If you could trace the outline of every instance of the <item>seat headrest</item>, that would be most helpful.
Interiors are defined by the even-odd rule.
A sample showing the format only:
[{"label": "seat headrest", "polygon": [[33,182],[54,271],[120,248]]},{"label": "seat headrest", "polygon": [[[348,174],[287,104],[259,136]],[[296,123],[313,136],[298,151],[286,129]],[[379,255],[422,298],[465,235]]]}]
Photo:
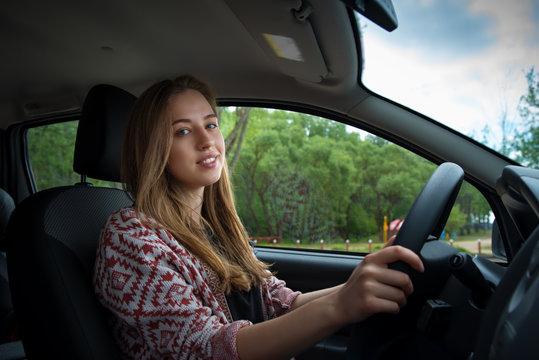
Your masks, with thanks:
[{"label": "seat headrest", "polygon": [[120,182],[120,169],[121,149],[123,137],[124,127],[136,97],[127,91],[114,86],[102,84],[93,87],[88,93],[83,105],[82,112],[78,127],[75,146],[73,170],[79,174],[102,180]]},{"label": "seat headrest", "polygon": [[0,188],[0,251],[5,252],[7,247],[5,243],[5,234],[8,222],[12,212],[15,208],[15,204],[13,199],[10,194],[5,191],[4,189]]}]

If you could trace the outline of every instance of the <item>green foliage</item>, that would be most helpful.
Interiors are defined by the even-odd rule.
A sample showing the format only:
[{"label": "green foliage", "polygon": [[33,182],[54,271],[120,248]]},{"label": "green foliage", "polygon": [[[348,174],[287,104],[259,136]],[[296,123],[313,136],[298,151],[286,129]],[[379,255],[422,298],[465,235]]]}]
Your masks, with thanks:
[{"label": "green foliage", "polygon": [[462,186],[456,201],[456,206],[458,206],[460,212],[466,215],[466,220],[463,225],[459,221],[455,222],[462,225],[451,230],[453,232],[457,232],[463,234],[470,234],[470,232],[480,230],[478,229],[487,227],[490,220],[490,207],[487,201],[477,189],[465,182]]},{"label": "green foliage", "polygon": [[[348,239],[355,241],[382,233],[384,219],[403,219],[414,200],[435,168],[433,164],[389,142],[371,135],[362,139],[356,132],[348,132],[345,125],[325,119],[304,114],[271,109],[253,108],[247,112],[240,108],[220,108],[220,129],[226,138],[235,130],[238,119],[243,114],[249,113],[244,139],[237,138],[239,160],[231,171],[238,212],[251,236],[279,236],[284,240],[299,239],[304,243],[319,244],[320,239]],[[29,154],[38,189],[76,183],[81,178],[72,171],[73,153],[77,122],[73,121],[33,128],[27,134]],[[476,224],[488,224],[490,209],[480,192],[465,183],[447,225],[449,232],[471,231]],[[93,180],[97,186],[121,186]]]},{"label": "green foliage", "polygon": [[70,121],[68,122],[58,123],[45,126],[41,126],[28,129],[27,134],[28,151],[35,182],[39,190],[69,184],[73,184],[80,180],[80,176],[75,173],[72,168],[73,160],[73,153],[78,121]]},{"label": "green foliage", "polygon": [[539,168],[539,81],[539,74],[535,72],[533,67],[526,73],[526,78],[528,86],[527,93],[521,97],[519,105],[519,113],[524,122],[525,129],[517,134],[514,145],[515,149],[519,151],[520,155],[519,160],[524,164],[532,167]]},{"label": "green foliage", "polygon": [[349,233],[353,239],[354,236],[357,238],[363,238],[371,234],[377,233],[378,229],[374,216],[368,213],[364,206],[358,202],[353,202],[349,210],[348,214],[348,219]]},{"label": "green foliage", "polygon": [[458,233],[466,224],[468,215],[462,212],[459,205],[457,203],[452,209],[445,228],[450,233]]},{"label": "green foliage", "polygon": [[[251,236],[280,236],[284,239],[299,239],[316,244],[322,239],[341,238],[357,239],[374,233],[381,234],[385,215],[389,219],[404,218],[410,206],[435,168],[433,164],[393,144],[373,136],[363,139],[356,133],[347,132],[344,125],[322,118],[278,110],[252,109],[247,134],[238,165],[234,168],[233,179],[239,212]],[[458,208],[452,218],[451,226],[463,228],[480,218],[488,217],[490,209],[471,204],[479,203],[482,196],[473,187],[467,200],[469,212],[464,213]],[[233,114],[231,110],[226,116],[227,121],[233,122]]]}]

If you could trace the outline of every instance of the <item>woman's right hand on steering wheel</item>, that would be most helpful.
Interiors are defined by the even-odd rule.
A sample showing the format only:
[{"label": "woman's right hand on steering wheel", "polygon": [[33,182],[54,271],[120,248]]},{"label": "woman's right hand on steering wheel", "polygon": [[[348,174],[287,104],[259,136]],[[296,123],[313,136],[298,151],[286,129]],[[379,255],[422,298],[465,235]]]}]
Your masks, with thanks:
[{"label": "woman's right hand on steering wheel", "polygon": [[402,261],[408,264],[414,269],[420,272],[424,271],[423,263],[417,254],[410,250],[401,246],[390,246],[392,238],[383,249],[375,253],[367,255],[364,259],[355,269],[347,281],[338,291],[333,294],[336,298],[337,311],[342,317],[343,323],[353,323],[361,321],[376,313],[398,313],[406,303],[406,299],[413,291],[413,286],[409,276],[402,272],[388,268],[389,264],[398,261]]}]

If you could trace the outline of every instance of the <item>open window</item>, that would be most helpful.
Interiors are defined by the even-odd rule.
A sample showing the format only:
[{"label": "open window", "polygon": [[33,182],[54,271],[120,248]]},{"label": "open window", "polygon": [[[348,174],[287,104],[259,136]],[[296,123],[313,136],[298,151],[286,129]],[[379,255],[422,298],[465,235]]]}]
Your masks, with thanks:
[{"label": "open window", "polygon": [[[411,205],[434,170],[436,165],[411,152],[381,138],[330,119],[297,112],[263,108],[237,107],[225,107],[220,110],[221,127],[227,146],[227,159],[231,171],[238,210],[243,222],[256,245],[292,248],[366,253],[379,250],[387,240],[398,231]],[[491,210],[485,198],[470,184],[464,183],[441,238],[461,250],[473,254],[491,255]]]}]

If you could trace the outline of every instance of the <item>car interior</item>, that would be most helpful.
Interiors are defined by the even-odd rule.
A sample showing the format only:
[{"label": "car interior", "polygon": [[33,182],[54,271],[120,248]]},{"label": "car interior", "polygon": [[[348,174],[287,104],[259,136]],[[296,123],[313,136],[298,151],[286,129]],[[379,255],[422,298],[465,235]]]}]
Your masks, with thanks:
[{"label": "car interior", "polygon": [[[131,201],[121,189],[97,187],[82,181],[71,186],[49,189],[26,199],[18,205],[10,221],[11,236],[8,229],[8,238],[25,239],[13,243],[9,250],[12,273],[10,280],[14,300],[22,310],[19,322],[37,325],[25,329],[25,350],[28,357],[63,358],[117,358],[118,354],[101,306],[93,294],[92,277],[97,239],[102,226],[113,210],[130,205]],[[119,181],[119,164],[121,144],[117,139],[122,136],[123,124],[136,97],[125,91],[111,86],[101,85],[95,87],[89,92],[82,110],[76,144],[74,166],[83,178],[87,176],[112,181]],[[36,299],[28,293],[29,290],[43,295],[36,307]],[[67,331],[72,339],[68,342],[57,334]],[[35,318],[51,315],[49,319],[35,323]],[[37,220],[30,227],[29,219]],[[28,283],[35,284],[29,288]]]},{"label": "car interior", "polygon": [[[395,241],[419,254],[427,267],[423,275],[395,263],[395,268],[410,274],[416,290],[399,316],[376,315],[361,323],[352,325],[297,355],[296,359],[533,359],[537,346],[533,339],[539,318],[536,304],[539,299],[539,170],[529,168],[430,118],[370,91],[361,82],[364,51],[357,19],[364,16],[384,28],[393,29],[397,24],[391,1],[264,0],[100,1],[81,4],[64,0],[37,2],[25,0],[12,3],[0,14],[0,38],[5,47],[0,88],[0,121],[2,149],[0,207],[0,359],[120,359],[107,319],[108,314],[93,293],[92,276],[96,247],[102,226],[112,212],[133,202],[122,189],[97,185],[89,178],[119,183],[120,153],[124,123],[137,96],[153,82],[185,73],[196,74],[213,85],[220,106],[254,106],[290,110],[323,117],[380,136],[434,163],[437,167],[414,202]],[[343,283],[366,254],[338,251],[254,247],[257,258],[269,263],[291,289],[307,292]],[[72,167],[81,179],[73,184],[38,190],[28,161],[26,135],[30,127],[77,119],[78,123]],[[439,239],[463,181],[467,181],[485,197],[496,220],[492,235],[494,258],[490,259],[461,252]]]}]

